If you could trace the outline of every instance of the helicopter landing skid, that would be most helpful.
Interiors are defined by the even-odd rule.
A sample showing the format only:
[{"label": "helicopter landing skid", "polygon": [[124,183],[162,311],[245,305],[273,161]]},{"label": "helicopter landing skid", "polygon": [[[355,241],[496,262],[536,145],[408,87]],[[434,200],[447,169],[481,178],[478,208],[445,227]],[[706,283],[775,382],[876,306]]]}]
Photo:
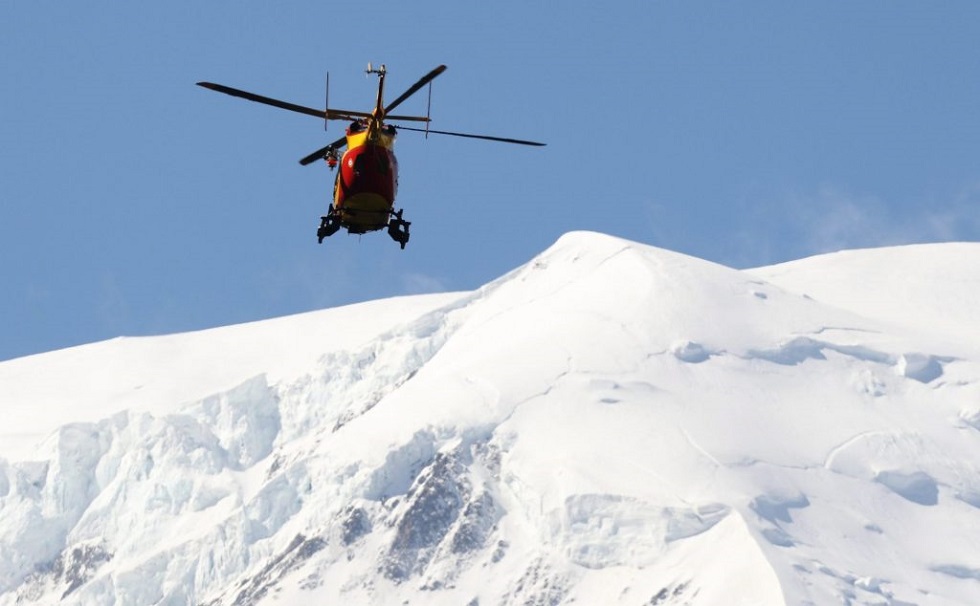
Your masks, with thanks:
[{"label": "helicopter landing skid", "polygon": [[392,212],[392,217],[389,221],[388,226],[388,233],[391,238],[400,244],[400,248],[404,249],[410,238],[409,227],[411,223],[402,219],[403,209],[396,212]]},{"label": "helicopter landing skid", "polygon": [[[400,244],[400,248],[404,249],[410,238],[409,227],[412,222],[406,221],[402,218],[403,210],[396,211],[390,211],[390,218],[387,225],[387,230],[389,235],[392,239]],[[317,232],[318,242],[322,244],[324,238],[331,236],[343,227],[339,214],[335,212],[333,205],[330,206],[327,214],[321,217],[321,222]],[[347,230],[351,233],[364,233],[363,230],[355,232],[350,226]]]},{"label": "helicopter landing skid", "polygon": [[327,215],[321,217],[321,222],[317,232],[318,242],[322,244],[324,238],[332,235],[340,229],[341,225],[339,217],[334,211],[333,205],[331,203]]}]

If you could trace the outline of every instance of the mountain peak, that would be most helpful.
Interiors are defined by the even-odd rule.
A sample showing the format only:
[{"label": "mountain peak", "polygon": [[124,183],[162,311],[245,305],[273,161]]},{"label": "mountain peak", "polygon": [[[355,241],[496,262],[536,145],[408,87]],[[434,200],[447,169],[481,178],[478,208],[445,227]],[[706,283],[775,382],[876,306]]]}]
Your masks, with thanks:
[{"label": "mountain peak", "polygon": [[[0,602],[247,604],[329,602],[482,604],[973,603],[978,580],[976,509],[980,508],[979,357],[965,333],[925,337],[912,324],[879,318],[850,300],[824,301],[796,283],[792,266],[743,271],[599,233],[571,232],[526,264],[475,291],[391,300],[188,335],[117,341],[0,364],[4,400],[49,409],[61,423],[32,458],[0,462]],[[863,265],[870,280],[892,269],[893,256]],[[44,391],[37,376],[55,376],[74,389]],[[934,295],[961,288],[960,276],[929,286]],[[89,372],[111,366],[96,385],[85,386]],[[69,414],[72,396],[90,407]],[[207,359],[238,366],[230,373]]]}]

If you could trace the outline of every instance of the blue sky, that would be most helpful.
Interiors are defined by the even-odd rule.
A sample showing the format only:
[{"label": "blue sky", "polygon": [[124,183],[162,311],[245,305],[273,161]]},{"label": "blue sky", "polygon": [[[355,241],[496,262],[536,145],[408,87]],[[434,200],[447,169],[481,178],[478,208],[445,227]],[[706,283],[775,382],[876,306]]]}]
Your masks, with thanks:
[{"label": "blue sky", "polygon": [[[475,288],[531,258],[568,230],[596,230],[743,268],[845,248],[980,238],[980,5],[975,2],[618,2],[361,2],[240,2],[108,3],[6,2],[0,10],[0,251],[0,360],[123,335],[159,334],[223,325],[401,294]],[[341,123],[324,134],[322,121],[202,90],[194,82],[209,80],[310,106],[323,105],[325,72],[331,72],[331,106],[369,109],[376,84],[362,73],[366,62],[387,63],[389,100],[440,62],[450,66],[433,87],[433,128],[544,140],[549,147],[531,148],[403,132],[399,138],[400,205],[412,223],[412,243],[403,251],[384,234],[337,235],[317,246],[315,230],[328,202],[332,174],[323,165],[300,167],[296,160],[340,135]],[[424,112],[424,93],[399,109]]]}]

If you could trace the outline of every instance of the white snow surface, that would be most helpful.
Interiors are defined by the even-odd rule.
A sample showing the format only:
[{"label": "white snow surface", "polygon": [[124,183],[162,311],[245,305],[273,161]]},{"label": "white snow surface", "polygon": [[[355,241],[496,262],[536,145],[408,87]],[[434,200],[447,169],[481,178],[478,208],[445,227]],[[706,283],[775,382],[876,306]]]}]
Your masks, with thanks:
[{"label": "white snow surface", "polygon": [[572,232],[525,265],[473,292],[405,297],[187,334],[114,340],[0,363],[0,604],[445,604],[450,605],[980,604],[980,244],[939,244],[850,251],[745,271],[597,233]]}]

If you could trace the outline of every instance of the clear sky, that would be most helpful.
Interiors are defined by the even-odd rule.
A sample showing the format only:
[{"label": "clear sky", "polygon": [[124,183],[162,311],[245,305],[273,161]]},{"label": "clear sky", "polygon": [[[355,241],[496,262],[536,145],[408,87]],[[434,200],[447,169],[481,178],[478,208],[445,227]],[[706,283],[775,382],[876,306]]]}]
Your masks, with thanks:
[{"label": "clear sky", "polygon": [[[528,260],[568,230],[593,229],[737,267],[764,265],[833,250],[915,242],[980,239],[980,3],[973,1],[781,2],[424,2],[198,2],[124,3],[95,0],[87,3],[7,2],[0,8],[0,360],[118,336],[168,333],[236,323],[401,294],[475,288]],[[404,132],[399,136],[400,189],[397,204],[412,223],[412,239],[404,252],[383,233],[355,236],[339,233],[318,246],[314,232],[329,200],[332,175],[323,163],[302,168],[296,160],[341,135],[342,122],[324,134],[322,121],[196,88],[195,81],[209,80],[306,105],[323,106],[325,72],[330,71],[331,106],[370,110],[376,84],[362,73],[368,61],[387,64],[389,101],[438,63],[450,66],[433,86],[433,128],[541,140],[549,146],[533,148]],[[399,111],[425,113],[425,93],[402,105]]]}]

